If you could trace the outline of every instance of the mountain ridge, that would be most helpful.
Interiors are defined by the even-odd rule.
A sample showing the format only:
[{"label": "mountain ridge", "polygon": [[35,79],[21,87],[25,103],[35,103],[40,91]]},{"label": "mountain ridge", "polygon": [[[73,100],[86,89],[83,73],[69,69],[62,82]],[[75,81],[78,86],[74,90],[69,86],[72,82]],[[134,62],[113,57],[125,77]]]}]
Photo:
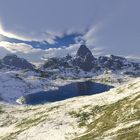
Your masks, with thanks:
[{"label": "mountain ridge", "polygon": [[44,73],[49,71],[52,70],[52,72],[57,69],[60,73],[68,73],[66,72],[70,71],[78,75],[83,71],[85,73],[98,73],[100,74],[104,72],[105,71],[112,71],[113,73],[117,71],[123,71],[124,74],[128,74],[132,76],[140,76],[140,63],[132,61],[129,60],[124,57],[117,56],[113,55],[107,56],[99,56],[98,58],[94,57],[90,50],[85,45],[81,45],[77,51],[76,55],[73,57],[68,54],[67,56],[63,57],[55,57],[49,58],[38,68],[34,65],[26,60],[26,59],[21,58],[14,54],[10,54],[6,55],[3,59],[0,60],[0,69],[1,69],[5,68],[11,70],[9,69],[29,70],[37,72],[42,72]]},{"label": "mountain ridge", "polygon": [[60,58],[55,57],[51,58],[48,59],[43,66],[44,70],[46,69],[46,70],[50,68],[53,69],[68,69],[66,68],[74,69],[78,69],[82,70],[86,72],[95,72],[93,73],[106,71],[108,70],[115,71],[126,70],[127,73],[131,72],[132,75],[136,75],[134,74],[140,75],[140,63],[136,62],[132,62],[127,59],[124,57],[117,56],[113,55],[107,56],[100,56],[97,58],[95,58],[91,52],[85,45],[81,45],[78,50],[76,54],[77,55],[73,57],[68,55],[68,56]]},{"label": "mountain ridge", "polygon": [[49,76],[50,70],[51,72],[52,70],[51,75],[55,75],[57,70],[58,74],[57,72],[58,75],[70,73],[79,76],[82,74],[80,73],[85,73],[101,74],[105,72],[110,71],[114,73],[118,71],[119,72],[123,72],[123,74],[133,76],[140,76],[140,63],[132,61],[129,60],[124,57],[117,56],[113,55],[107,56],[99,56],[98,58],[94,57],[90,50],[84,45],[81,45],[77,51],[76,55],[73,57],[68,54],[67,56],[63,57],[55,57],[49,58],[39,67],[38,68],[33,64],[29,62],[25,59],[21,58],[14,54],[10,54],[6,55],[3,59],[0,60],[0,69],[4,69],[11,70],[15,69],[20,70],[25,70],[32,71],[40,73],[42,73]]}]

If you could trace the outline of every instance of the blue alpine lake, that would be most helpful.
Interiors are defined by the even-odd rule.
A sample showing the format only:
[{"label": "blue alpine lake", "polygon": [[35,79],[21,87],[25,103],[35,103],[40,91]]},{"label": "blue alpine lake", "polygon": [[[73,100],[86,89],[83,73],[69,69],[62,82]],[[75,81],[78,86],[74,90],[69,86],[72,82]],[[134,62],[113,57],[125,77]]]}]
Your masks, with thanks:
[{"label": "blue alpine lake", "polygon": [[109,90],[114,87],[105,84],[97,83],[89,81],[85,81],[87,82],[82,82],[72,83],[64,86],[60,86],[57,90],[44,91],[32,94],[25,96],[26,104],[28,104],[33,105],[46,103],[60,101],[71,98],[79,96],[91,95],[101,93]]}]

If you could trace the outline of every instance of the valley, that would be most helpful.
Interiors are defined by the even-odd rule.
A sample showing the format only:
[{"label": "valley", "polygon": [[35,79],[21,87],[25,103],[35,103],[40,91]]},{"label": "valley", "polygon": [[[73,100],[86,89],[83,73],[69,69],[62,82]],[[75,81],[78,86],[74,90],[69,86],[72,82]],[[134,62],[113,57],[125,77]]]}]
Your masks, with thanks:
[{"label": "valley", "polygon": [[[14,55],[7,55],[0,63],[1,68],[0,71],[0,139],[3,140],[47,140],[102,140],[131,140],[133,139],[138,140],[140,136],[139,132],[140,118],[140,64],[137,62],[132,62],[124,58],[112,55],[109,57],[104,56],[97,58],[95,58],[86,46],[81,46],[77,52],[77,54],[74,58],[70,57],[57,59],[53,58],[48,59],[45,63],[38,68],[34,65],[25,60]],[[88,61],[92,62],[89,67]]]}]

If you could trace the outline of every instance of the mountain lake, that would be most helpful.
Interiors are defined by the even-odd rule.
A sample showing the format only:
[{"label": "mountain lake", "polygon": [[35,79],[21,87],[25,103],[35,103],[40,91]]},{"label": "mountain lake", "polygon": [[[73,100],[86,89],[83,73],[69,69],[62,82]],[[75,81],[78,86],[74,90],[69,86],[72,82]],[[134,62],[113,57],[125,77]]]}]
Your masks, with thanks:
[{"label": "mountain lake", "polygon": [[67,85],[58,87],[58,89],[54,90],[38,92],[39,93],[30,94],[26,96],[24,96],[26,103],[27,104],[34,105],[46,103],[60,101],[75,97],[80,96],[85,96],[89,95],[98,94],[109,90],[114,87],[109,85],[98,83],[97,83],[89,81],[84,81],[86,82],[79,82],[68,84]]}]

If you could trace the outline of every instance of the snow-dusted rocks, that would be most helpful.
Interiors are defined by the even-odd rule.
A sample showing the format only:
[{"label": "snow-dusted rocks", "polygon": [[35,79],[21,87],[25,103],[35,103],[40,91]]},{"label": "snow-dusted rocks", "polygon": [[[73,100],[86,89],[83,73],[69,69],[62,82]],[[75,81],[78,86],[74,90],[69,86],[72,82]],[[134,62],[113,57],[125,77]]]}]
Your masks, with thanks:
[{"label": "snow-dusted rocks", "polygon": [[[15,71],[8,71],[4,72],[0,72],[0,97],[3,101],[15,104],[17,99],[21,97],[22,96],[32,93],[37,92],[44,90],[45,90],[46,86],[48,82],[48,80],[43,78],[38,77],[38,74],[34,72]],[[49,87],[49,84],[48,85]]]},{"label": "snow-dusted rocks", "polygon": [[[139,138],[139,127],[140,123],[139,118],[139,108],[140,86],[140,78],[135,78],[140,76],[140,63],[131,62],[124,58],[112,55],[108,57],[104,56],[97,58],[94,57],[86,46],[82,46],[75,57],[68,56],[63,58],[50,58],[40,69],[36,70],[32,69],[32,64],[30,65],[27,61],[16,56],[7,56],[2,60],[0,62],[0,140],[10,140],[14,139],[21,140],[61,140],[84,140],[86,137],[89,140],[98,139],[109,140],[120,139],[124,139],[126,133],[130,140]],[[25,103],[24,96],[26,95],[42,91],[57,89],[60,86],[78,81],[84,81],[89,80],[97,82],[106,83],[115,86],[115,88],[103,93],[96,95],[72,98],[67,100],[48,104],[32,106],[19,105],[15,105],[16,101],[20,104]],[[79,63],[73,63],[76,59]],[[87,63],[90,67],[86,67]]]},{"label": "snow-dusted rocks", "polygon": [[1,61],[1,63],[3,66],[4,68],[4,66],[13,69],[11,68],[15,69],[13,68],[19,69],[23,69],[34,70],[35,66],[27,61],[26,59],[20,58],[16,55],[13,54],[9,54],[5,56]]},{"label": "snow-dusted rocks", "polygon": [[90,70],[94,67],[95,61],[95,59],[91,52],[85,45],[81,45],[77,52],[75,59],[74,58],[73,63],[76,67],[77,66],[83,70],[86,71],[92,71]]},{"label": "snow-dusted rocks", "polygon": [[98,73],[102,73],[107,70],[115,72],[117,71],[121,71],[125,73],[123,74],[127,74],[133,76],[140,76],[140,64],[135,62],[132,62],[123,57],[111,55],[109,56],[101,56],[97,58],[95,58],[91,52],[85,45],[81,45],[78,50],[76,54],[76,56],[72,57],[70,56],[58,58],[49,58],[46,62],[42,67],[44,70],[57,69],[59,70],[59,74],[66,73],[69,71],[73,71],[73,74],[81,76],[81,71],[85,72],[86,73],[93,73],[97,74]]}]

